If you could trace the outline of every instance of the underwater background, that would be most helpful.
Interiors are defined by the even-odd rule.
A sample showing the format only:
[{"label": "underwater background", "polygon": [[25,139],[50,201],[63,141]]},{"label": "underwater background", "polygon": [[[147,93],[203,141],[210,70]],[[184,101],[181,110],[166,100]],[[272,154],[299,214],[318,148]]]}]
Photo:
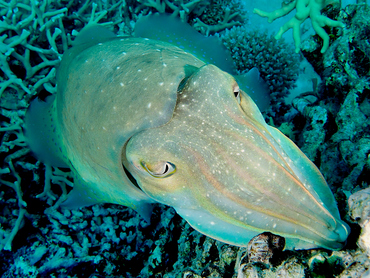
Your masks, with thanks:
[{"label": "underwater background", "polygon": [[[370,277],[370,42],[370,8],[365,1],[317,1],[325,3],[322,13],[328,17],[343,23],[343,28],[323,27],[330,38],[329,48],[322,54],[322,39],[313,31],[310,18],[300,25],[301,37],[300,50],[297,54],[291,29],[278,41],[274,37],[281,27],[294,16],[296,10],[272,22],[254,13],[254,9],[273,11],[294,1],[192,0],[103,0],[99,1],[81,0],[0,0],[0,139],[0,274],[4,277],[280,277]],[[321,249],[275,252],[274,248],[256,242],[253,248],[231,246],[205,236],[194,230],[172,208],[156,204],[150,225],[134,211],[123,206],[104,204],[73,210],[58,207],[74,184],[70,173],[64,169],[47,167],[32,156],[26,144],[22,129],[25,113],[32,97],[36,95],[42,98],[56,93],[56,69],[65,51],[70,48],[75,37],[85,25],[97,23],[110,29],[119,35],[132,35],[135,23],[141,16],[156,12],[173,14],[189,24],[202,34],[219,38],[230,52],[239,74],[256,67],[269,88],[271,99],[269,108],[263,113],[267,123],[276,127],[295,142],[301,149],[320,169],[336,198],[342,219],[351,226],[347,247],[340,251]]]}]

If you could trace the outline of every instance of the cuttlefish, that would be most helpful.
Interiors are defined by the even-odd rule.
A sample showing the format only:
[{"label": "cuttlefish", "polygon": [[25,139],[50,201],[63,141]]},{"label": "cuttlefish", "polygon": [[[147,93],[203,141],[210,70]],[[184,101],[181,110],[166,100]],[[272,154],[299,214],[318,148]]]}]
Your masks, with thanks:
[{"label": "cuttlefish", "polygon": [[[128,206],[149,219],[153,203],[161,203],[172,207],[196,230],[215,239],[237,246],[246,246],[252,237],[267,230],[286,238],[286,249],[320,248],[339,249],[343,247],[349,233],[349,227],[341,220],[334,197],[318,168],[305,156],[295,144],[277,129],[267,124],[251,95],[256,95],[256,78],[233,76],[228,55],[223,61],[211,60],[206,50],[194,43],[195,52],[187,50],[181,43],[187,41],[189,48],[200,34],[193,35],[185,25],[181,28],[183,37],[189,32],[192,37],[176,41],[171,35],[167,41],[137,37],[117,37],[111,34],[99,35],[103,30],[83,31],[73,47],[64,54],[57,76],[57,94],[44,102],[37,99],[32,102],[25,118],[27,140],[36,157],[48,165],[71,168],[74,178],[74,187],[63,205],[71,208],[100,203],[113,203]],[[165,17],[172,22],[164,25],[173,26],[183,23]],[[221,47],[214,42],[209,49]],[[151,22],[148,26],[161,29]]]}]

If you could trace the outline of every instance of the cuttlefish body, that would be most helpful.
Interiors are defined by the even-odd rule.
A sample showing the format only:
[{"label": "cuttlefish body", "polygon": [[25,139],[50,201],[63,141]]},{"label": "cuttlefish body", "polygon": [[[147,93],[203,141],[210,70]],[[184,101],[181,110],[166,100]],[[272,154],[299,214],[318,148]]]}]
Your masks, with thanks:
[{"label": "cuttlefish body", "polygon": [[158,202],[171,206],[195,229],[218,240],[238,246],[246,246],[254,235],[267,231],[286,237],[286,248],[311,248],[320,246],[331,249],[339,249],[344,246],[350,229],[340,218],[334,197],[319,170],[299,149],[296,145],[276,129],[266,124],[259,109],[249,95],[241,89],[232,75],[172,44],[155,40],[139,38],[116,38],[109,37],[75,46],[65,54],[58,75],[58,91],[54,100],[50,99],[45,103],[35,100],[30,107],[26,119],[26,133],[30,147],[39,159],[51,165],[71,168],[74,175],[75,186],[64,206],[75,207],[105,202],[120,204],[133,208],[141,214],[147,216],[153,203]]}]

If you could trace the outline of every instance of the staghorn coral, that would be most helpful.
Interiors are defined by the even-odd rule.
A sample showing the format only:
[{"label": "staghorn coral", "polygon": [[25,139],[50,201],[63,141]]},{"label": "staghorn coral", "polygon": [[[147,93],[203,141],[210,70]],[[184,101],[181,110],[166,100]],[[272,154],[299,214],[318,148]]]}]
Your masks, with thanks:
[{"label": "staghorn coral", "polygon": [[221,0],[211,1],[211,3],[201,15],[193,20],[193,27],[200,32],[207,35],[216,33],[232,27],[246,24],[247,20],[246,8],[243,2],[236,0],[229,1]]},{"label": "staghorn coral", "polygon": [[263,17],[267,17],[270,24],[276,19],[289,14],[294,9],[296,9],[296,13],[294,17],[282,26],[276,35],[274,39],[280,39],[284,33],[290,29],[293,29],[293,36],[295,43],[295,51],[298,53],[300,49],[301,40],[300,35],[300,26],[309,16],[312,22],[312,26],[316,33],[322,38],[323,42],[321,53],[325,52],[329,46],[329,36],[324,29],[323,26],[336,27],[344,27],[345,25],[341,22],[329,18],[321,14],[321,10],[330,4],[339,4],[339,0],[295,0],[272,12],[266,12],[255,8],[253,12]]},{"label": "staghorn coral", "polygon": [[246,21],[246,11],[241,0],[236,0],[229,1],[221,0],[212,1],[208,0],[179,0],[175,1],[163,0],[139,0],[137,5],[136,1],[129,1],[130,6],[134,7],[135,13],[139,13],[145,15],[151,12],[166,13],[170,13],[171,15],[180,17],[183,22],[187,22],[200,32],[207,35],[207,36],[231,27],[244,24]]},{"label": "staghorn coral", "polygon": [[[2,119],[0,128],[1,138],[0,154],[3,159],[0,183],[13,189],[16,193],[18,204],[17,220],[10,219],[9,223],[14,223],[11,231],[2,229],[2,237],[0,243],[0,249],[10,250],[12,241],[20,228],[29,209],[22,192],[22,188],[28,184],[27,179],[31,172],[34,177],[38,177],[39,163],[34,164],[29,159],[25,160],[25,156],[29,151],[25,143],[22,130],[23,119],[28,102],[32,96],[41,92],[52,94],[56,92],[55,83],[55,68],[59,63],[63,53],[71,44],[72,30],[69,26],[65,27],[65,22],[72,21],[82,22],[81,29],[84,24],[96,23],[106,16],[109,10],[98,10],[103,7],[86,0],[85,5],[79,4],[79,8],[74,12],[69,13],[65,3],[45,1],[23,0],[25,1],[1,1],[0,44],[0,103]],[[46,168],[44,193],[38,197],[45,197],[49,203],[55,202],[57,198],[50,192],[50,182],[60,185],[65,196],[66,192],[65,184],[71,185],[67,178],[68,174],[62,174],[56,169]],[[112,4],[113,9],[122,0]],[[69,5],[74,4],[70,0]],[[60,203],[60,199],[56,204]]]},{"label": "staghorn coral", "polygon": [[[187,22],[189,17],[193,14],[198,15],[202,14],[208,5],[210,4],[209,1],[199,0],[181,0],[177,1],[161,0],[138,0],[140,4],[136,6],[135,11],[137,13],[147,9],[153,9],[159,13],[170,13],[174,16],[178,16],[185,22]],[[135,6],[135,1],[131,1],[130,4]]]}]

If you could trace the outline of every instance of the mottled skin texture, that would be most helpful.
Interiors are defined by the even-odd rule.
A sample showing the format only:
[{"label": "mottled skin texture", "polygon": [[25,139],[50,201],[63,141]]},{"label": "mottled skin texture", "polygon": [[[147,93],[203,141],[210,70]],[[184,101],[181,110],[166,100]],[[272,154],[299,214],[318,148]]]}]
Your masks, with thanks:
[{"label": "mottled skin texture", "polygon": [[[75,180],[75,187],[65,204],[72,207],[107,202],[129,206],[145,216],[150,210],[150,203],[158,202],[171,206],[196,229],[209,236],[234,245],[246,246],[252,237],[264,231],[270,231],[286,238],[288,248],[310,248],[318,246],[334,249],[342,248],[348,234],[348,228],[340,219],[334,198],[320,172],[293,143],[277,130],[267,125],[256,105],[247,94],[240,90],[234,78],[213,65],[206,65],[199,59],[170,44],[152,40],[133,38],[107,39],[103,42],[77,46],[65,54],[58,76],[58,92],[56,100],[49,108],[44,121],[50,125],[52,141],[61,152],[55,154],[73,169]],[[124,168],[135,178],[136,182],[128,176]]]}]

